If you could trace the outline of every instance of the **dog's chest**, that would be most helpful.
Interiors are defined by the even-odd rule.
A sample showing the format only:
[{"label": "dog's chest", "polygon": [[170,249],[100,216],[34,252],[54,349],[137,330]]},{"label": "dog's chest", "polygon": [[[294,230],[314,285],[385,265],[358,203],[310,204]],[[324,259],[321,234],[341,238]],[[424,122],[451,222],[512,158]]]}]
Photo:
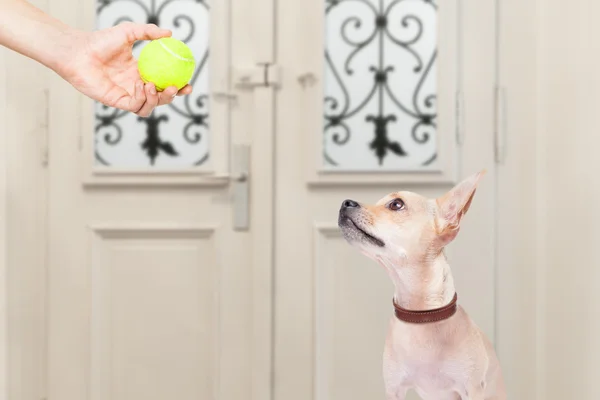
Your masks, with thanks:
[{"label": "dog's chest", "polygon": [[423,400],[454,400],[459,398],[456,393],[464,386],[465,376],[469,362],[463,358],[460,352],[454,352],[455,346],[449,345],[447,337],[436,335],[430,335],[426,332],[421,331],[416,335],[406,335],[406,330],[400,335],[393,335],[386,345],[384,360],[384,373],[387,387],[409,387],[414,388]]},{"label": "dog's chest", "polygon": [[[413,375],[409,378],[412,382],[412,386],[423,400],[454,400],[458,398],[456,394],[458,383],[456,377],[447,371],[441,369],[437,366],[430,365],[430,366],[413,367]],[[409,369],[412,367],[409,365]]]},{"label": "dog's chest", "polygon": [[388,376],[390,381],[400,378],[403,386],[413,387],[423,400],[444,400],[442,399],[454,400],[458,397],[454,394],[459,387],[462,380],[460,377],[460,367],[453,362],[449,361],[442,361],[438,359],[432,359],[428,360],[424,357],[423,359],[405,359],[396,363],[392,362],[388,362],[386,366]]}]

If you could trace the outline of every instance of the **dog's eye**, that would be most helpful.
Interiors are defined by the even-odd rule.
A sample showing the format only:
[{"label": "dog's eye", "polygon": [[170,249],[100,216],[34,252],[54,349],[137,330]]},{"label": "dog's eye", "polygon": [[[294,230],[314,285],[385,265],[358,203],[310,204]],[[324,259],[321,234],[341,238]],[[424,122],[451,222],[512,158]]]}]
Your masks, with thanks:
[{"label": "dog's eye", "polygon": [[402,210],[405,206],[405,204],[402,199],[397,198],[388,203],[388,208],[393,211],[397,211]]}]

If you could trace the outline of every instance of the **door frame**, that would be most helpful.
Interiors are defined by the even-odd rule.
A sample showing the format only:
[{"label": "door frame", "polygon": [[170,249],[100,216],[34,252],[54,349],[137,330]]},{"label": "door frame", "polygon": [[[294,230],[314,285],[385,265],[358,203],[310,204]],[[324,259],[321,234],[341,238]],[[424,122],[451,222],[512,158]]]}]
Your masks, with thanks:
[{"label": "door frame", "polygon": [[7,174],[6,167],[7,163],[6,150],[6,140],[7,136],[6,127],[6,119],[8,98],[7,97],[7,86],[6,77],[7,73],[6,62],[6,50],[0,46],[0,160],[0,271],[0,398],[8,399],[8,384],[9,380],[8,361],[8,291],[7,256],[7,209]]},{"label": "door frame", "polygon": [[498,231],[496,241],[496,309],[497,349],[505,379],[512,392],[509,397],[545,400],[545,351],[543,322],[545,317],[543,246],[544,222],[540,213],[541,205],[537,198],[541,192],[539,175],[543,167],[540,163],[540,151],[537,141],[540,134],[537,109],[539,69],[537,63],[537,50],[540,45],[539,26],[536,17],[540,10],[535,2],[522,2],[518,0],[496,0],[497,10],[497,84],[504,92],[504,121],[499,121],[504,128],[499,130],[499,139],[504,149],[504,157],[496,166],[497,181],[496,194]]}]

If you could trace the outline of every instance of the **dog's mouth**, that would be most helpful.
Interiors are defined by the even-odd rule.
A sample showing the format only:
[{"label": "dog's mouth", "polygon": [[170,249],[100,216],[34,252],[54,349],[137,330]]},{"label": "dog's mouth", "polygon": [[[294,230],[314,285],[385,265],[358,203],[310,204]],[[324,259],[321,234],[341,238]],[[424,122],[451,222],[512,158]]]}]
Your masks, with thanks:
[{"label": "dog's mouth", "polygon": [[367,232],[363,229],[357,224],[349,217],[345,215],[340,215],[339,221],[339,225],[343,232],[347,240],[353,240],[362,239],[366,241],[379,247],[384,247],[385,243],[381,240],[373,235]]}]

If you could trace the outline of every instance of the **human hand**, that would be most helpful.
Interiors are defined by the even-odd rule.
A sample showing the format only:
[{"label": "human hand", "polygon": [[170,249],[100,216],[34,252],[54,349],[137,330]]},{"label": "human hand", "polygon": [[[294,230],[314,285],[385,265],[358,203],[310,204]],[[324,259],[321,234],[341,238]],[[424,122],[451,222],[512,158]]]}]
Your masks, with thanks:
[{"label": "human hand", "polygon": [[56,69],[58,73],[78,90],[87,96],[108,106],[132,112],[142,117],[148,117],[157,106],[168,104],[172,102],[176,96],[189,95],[192,91],[192,87],[188,85],[178,91],[176,87],[170,87],[159,93],[152,83],[144,84],[138,71],[137,62],[132,53],[133,44],[140,40],[154,40],[164,37],[171,36],[171,32],[151,24],[138,24],[126,22],[113,27],[92,32],[81,32],[77,33],[68,52],[69,56],[65,57]]}]

